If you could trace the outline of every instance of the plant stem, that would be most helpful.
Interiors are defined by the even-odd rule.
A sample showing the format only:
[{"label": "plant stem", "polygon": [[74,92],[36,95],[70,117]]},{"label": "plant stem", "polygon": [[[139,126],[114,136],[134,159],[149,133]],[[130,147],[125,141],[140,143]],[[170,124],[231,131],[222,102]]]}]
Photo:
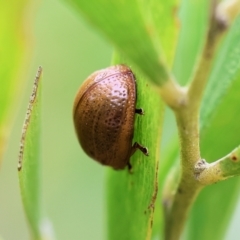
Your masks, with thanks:
[{"label": "plant stem", "polygon": [[186,99],[186,90],[185,88],[180,86],[177,82],[175,82],[172,76],[169,76],[169,80],[163,84],[159,90],[162,98],[167,105],[173,109],[177,109],[183,105],[185,105]]},{"label": "plant stem", "polygon": [[203,160],[198,162],[196,166],[195,167],[195,175],[198,182],[204,185],[209,185],[229,178],[232,177],[240,175],[240,147],[235,148],[232,152],[220,159],[210,164]]},{"label": "plant stem", "polygon": [[203,51],[196,71],[193,79],[189,87],[185,93],[185,97],[180,98],[178,102],[179,105],[173,108],[177,122],[180,142],[181,153],[181,177],[178,186],[172,199],[168,199],[167,201],[163,200],[165,204],[166,219],[165,240],[175,240],[179,239],[183,230],[187,217],[189,211],[194,201],[198,194],[204,186],[204,184],[196,179],[195,172],[195,167],[198,162],[201,161],[201,157],[199,143],[199,116],[201,100],[207,81],[209,77],[217,47],[223,36],[229,24],[228,19],[216,13],[217,6],[215,5],[216,1],[213,1],[213,6],[211,14],[210,25]]},{"label": "plant stem", "polygon": [[220,18],[220,16],[216,14],[216,6],[213,6],[213,10],[211,16],[210,22],[210,26],[208,32],[206,41],[201,58],[197,69],[188,91],[189,98],[192,106],[193,104],[195,108],[199,109],[199,104],[201,104],[201,99],[209,76],[211,71],[212,65],[216,51],[217,48],[224,35],[226,28],[227,30],[228,23],[225,17]]},{"label": "plant stem", "polygon": [[179,239],[181,233],[190,208],[196,197],[202,187],[195,179],[193,172],[195,164],[201,159],[199,149],[198,116],[197,112],[188,105],[179,111],[174,112],[177,120],[181,149],[181,169],[182,175],[173,200],[168,202],[166,218],[166,234],[165,238],[168,240],[174,240]]}]

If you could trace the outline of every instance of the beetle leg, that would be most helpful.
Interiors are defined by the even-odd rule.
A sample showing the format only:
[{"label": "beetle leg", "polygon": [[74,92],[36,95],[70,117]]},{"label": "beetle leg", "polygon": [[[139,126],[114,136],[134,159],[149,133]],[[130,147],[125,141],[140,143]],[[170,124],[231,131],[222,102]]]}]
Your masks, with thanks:
[{"label": "beetle leg", "polygon": [[131,154],[131,156],[134,154],[137,149],[139,149],[144,155],[149,156],[148,149],[140,144],[136,142],[135,142],[132,147]]},{"label": "beetle leg", "polygon": [[135,113],[140,115],[144,115],[144,112],[142,108],[138,108],[138,110],[136,107],[135,112]]},{"label": "beetle leg", "polygon": [[[149,148],[147,148],[136,142],[135,142],[132,147],[130,155],[131,156],[135,153],[138,148],[145,156],[149,156],[148,149]],[[129,172],[130,173],[132,173],[132,166],[130,162],[130,160],[127,164]]]}]

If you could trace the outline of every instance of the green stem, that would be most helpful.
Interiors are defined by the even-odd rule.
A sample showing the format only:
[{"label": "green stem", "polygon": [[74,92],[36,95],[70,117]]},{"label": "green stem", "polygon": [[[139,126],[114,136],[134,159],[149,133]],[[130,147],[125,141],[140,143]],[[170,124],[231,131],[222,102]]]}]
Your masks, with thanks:
[{"label": "green stem", "polygon": [[200,161],[196,164],[195,169],[195,174],[197,181],[203,185],[208,185],[227,179],[231,177],[238,176],[240,175],[240,146],[239,146],[230,153],[222,158],[210,164],[203,160]]},{"label": "green stem", "polygon": [[185,88],[180,86],[173,78],[172,76],[169,76],[169,79],[163,84],[159,90],[161,96],[164,101],[167,105],[173,109],[177,109],[181,107],[183,105],[185,105],[186,99],[186,90]]},{"label": "green stem", "polygon": [[164,198],[166,217],[165,240],[175,240],[179,239],[183,230],[187,217],[189,211],[194,201],[204,185],[196,179],[194,170],[196,165],[201,159],[199,144],[199,116],[201,100],[207,81],[208,80],[218,45],[227,29],[228,23],[226,19],[216,14],[217,6],[214,4],[212,9],[210,25],[205,44],[200,60],[193,79],[185,95],[184,102],[181,97],[178,102],[179,103],[178,108],[173,108],[176,117],[179,135],[181,152],[181,175],[179,183],[174,195],[173,198],[167,201]]},{"label": "green stem", "polygon": [[174,240],[179,239],[181,233],[188,214],[190,208],[200,190],[202,186],[195,180],[193,172],[195,164],[201,159],[200,154],[199,145],[198,120],[198,116],[197,112],[188,105],[180,111],[175,112],[176,117],[177,121],[180,141],[181,149],[181,171],[182,173],[179,184],[175,193],[173,200],[169,202],[166,218],[166,234],[165,238],[168,240]]}]

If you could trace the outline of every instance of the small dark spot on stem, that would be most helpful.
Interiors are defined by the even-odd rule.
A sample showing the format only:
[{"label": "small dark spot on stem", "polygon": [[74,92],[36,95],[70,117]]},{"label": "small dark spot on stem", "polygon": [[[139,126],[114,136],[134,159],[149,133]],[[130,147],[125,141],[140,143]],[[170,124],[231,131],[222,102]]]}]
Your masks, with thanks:
[{"label": "small dark spot on stem", "polygon": [[179,194],[182,194],[183,192],[181,188],[179,188],[178,191]]},{"label": "small dark spot on stem", "polygon": [[236,155],[232,155],[231,158],[231,160],[235,161],[239,160],[238,159]]}]

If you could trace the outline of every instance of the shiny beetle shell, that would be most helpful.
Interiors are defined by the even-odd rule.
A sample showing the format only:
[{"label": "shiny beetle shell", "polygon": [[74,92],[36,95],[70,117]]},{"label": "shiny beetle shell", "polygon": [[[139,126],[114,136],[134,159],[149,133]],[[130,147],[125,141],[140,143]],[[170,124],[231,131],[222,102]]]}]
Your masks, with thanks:
[{"label": "shiny beetle shell", "polygon": [[137,148],[139,148],[139,144],[132,146],[132,142],[134,129],[134,123],[136,100],[136,85],[135,78],[130,68],[124,65],[118,65],[97,71],[88,77],[80,88],[74,102],[73,115],[75,127],[78,139],[84,151],[92,158],[104,165],[111,166],[116,169],[122,169],[129,164],[130,157]]}]

